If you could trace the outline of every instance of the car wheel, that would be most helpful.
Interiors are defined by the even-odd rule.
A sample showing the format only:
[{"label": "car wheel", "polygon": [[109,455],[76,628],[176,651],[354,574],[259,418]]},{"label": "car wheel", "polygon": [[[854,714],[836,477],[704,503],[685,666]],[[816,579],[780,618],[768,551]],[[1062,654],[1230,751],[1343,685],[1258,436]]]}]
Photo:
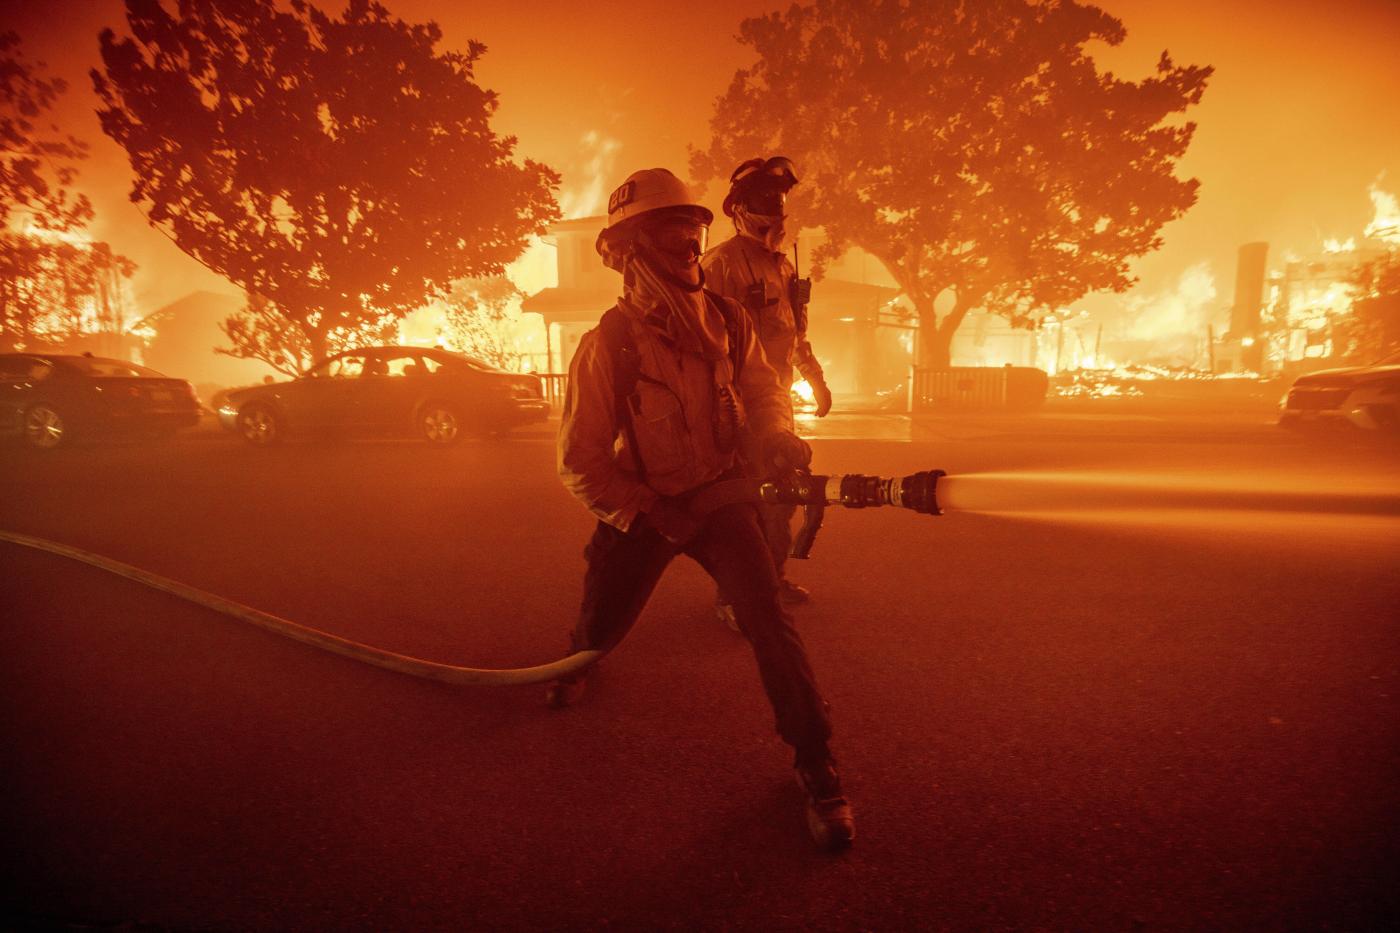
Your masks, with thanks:
[{"label": "car wheel", "polygon": [[254,404],[240,410],[237,421],[239,433],[246,442],[254,446],[263,447],[271,446],[281,440],[282,428],[280,419],[274,411],[266,406]]},{"label": "car wheel", "polygon": [[39,403],[32,406],[26,411],[24,421],[24,439],[29,446],[39,449],[54,449],[64,444],[71,436],[64,418],[58,410],[46,403]]},{"label": "car wheel", "polygon": [[456,407],[445,402],[429,401],[419,411],[417,422],[419,432],[429,443],[438,446],[447,446],[455,443],[460,439],[462,432],[462,423]]}]

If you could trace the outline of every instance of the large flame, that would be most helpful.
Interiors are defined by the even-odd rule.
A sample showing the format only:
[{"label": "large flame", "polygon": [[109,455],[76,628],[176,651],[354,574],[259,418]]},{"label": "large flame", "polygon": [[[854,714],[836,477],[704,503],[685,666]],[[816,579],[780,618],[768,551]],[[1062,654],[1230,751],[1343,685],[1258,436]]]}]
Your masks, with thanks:
[{"label": "large flame", "polygon": [[62,243],[86,248],[94,244],[94,239],[88,229],[59,230],[49,229],[34,222],[32,218],[25,218],[22,222],[11,227],[12,232],[19,236],[50,243]]},{"label": "large flame", "polygon": [[1394,246],[1400,246],[1400,202],[1395,195],[1379,188],[1379,179],[1369,187],[1369,193],[1374,209],[1373,219],[1364,230],[1366,236]]},{"label": "large flame", "polygon": [[1147,296],[1130,299],[1128,303],[1134,316],[1128,334],[1129,339],[1158,341],[1187,335],[1196,336],[1202,333],[1213,318],[1218,292],[1215,280],[1208,263],[1204,261],[1191,266],[1182,272],[1173,287]]},{"label": "large flame", "polygon": [[565,219],[584,217],[599,213],[604,209],[606,195],[617,182],[614,178],[617,155],[621,149],[621,142],[596,130],[589,130],[580,140],[581,152],[585,155],[577,169],[565,173],[574,178],[582,178],[561,191],[559,201],[562,214]]},{"label": "large flame", "polygon": [[113,256],[105,243],[99,243],[87,227],[62,230],[51,229],[35,222],[32,216],[12,216],[0,232],[6,237],[33,245],[62,246],[96,259],[95,251],[101,249],[108,258],[107,264],[94,264],[79,290],[73,292],[74,283],[61,267],[67,260],[59,259],[53,265],[42,261],[36,269],[19,274],[28,281],[29,337],[46,340],[79,341],[100,334],[120,335],[131,331],[148,338],[154,331],[139,324],[131,280],[120,268],[124,258]]}]

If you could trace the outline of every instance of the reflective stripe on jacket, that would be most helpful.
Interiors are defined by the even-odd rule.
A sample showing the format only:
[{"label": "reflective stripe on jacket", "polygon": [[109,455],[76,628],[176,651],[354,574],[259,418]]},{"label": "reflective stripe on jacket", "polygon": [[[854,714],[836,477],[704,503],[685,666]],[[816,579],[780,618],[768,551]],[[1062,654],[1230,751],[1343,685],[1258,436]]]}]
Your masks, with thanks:
[{"label": "reflective stripe on jacket", "polygon": [[[622,307],[639,355],[640,373],[631,407],[634,432],[647,475],[646,485],[637,476],[636,458],[617,419],[613,382],[617,369],[612,351],[596,326],[582,337],[571,363],[558,441],[558,468],[566,488],[603,521],[624,531],[661,496],[679,495],[715,479],[734,465],[737,453],[720,451],[715,444],[716,390],[712,365],[698,355],[676,349],[657,330],[641,322],[624,303]],[[737,387],[747,415],[749,431],[755,435],[788,429],[792,419],[788,389],[781,386],[746,315],[736,312],[742,339]]]}]

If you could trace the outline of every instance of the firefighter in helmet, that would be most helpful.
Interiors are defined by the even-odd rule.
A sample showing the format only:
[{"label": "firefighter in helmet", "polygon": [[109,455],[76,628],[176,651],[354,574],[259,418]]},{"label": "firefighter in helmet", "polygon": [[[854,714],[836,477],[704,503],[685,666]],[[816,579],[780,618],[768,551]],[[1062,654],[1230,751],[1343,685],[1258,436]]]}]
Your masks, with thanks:
[{"label": "firefighter in helmet", "polygon": [[[851,841],[855,826],[828,747],[830,724],[801,640],[779,598],[779,583],[755,505],[735,502],[698,517],[688,509],[688,497],[715,481],[740,475],[740,456],[779,469],[807,465],[812,452],[792,431],[788,390],[765,359],[754,327],[737,305],[706,290],[700,261],[712,216],[674,174],[661,168],[634,172],[609,198],[607,225],[596,242],[605,265],[623,274],[622,297],[580,341],[571,365],[558,442],[558,465],[564,484],[599,520],[584,553],[587,564],[581,612],[572,636],[572,650],[609,649],[632,627],[668,564],[681,553],[695,559],[732,598],[737,623],[750,642],[780,736],[794,749],[796,773],[806,796],[808,824],[818,844],[838,849]],[[550,684],[546,700],[554,707],[570,706],[581,698],[586,677],[577,674]]]},{"label": "firefighter in helmet", "polygon": [[[821,367],[807,338],[807,300],[811,283],[797,278],[795,267],[784,252],[783,241],[789,232],[785,207],[787,192],[799,182],[792,162],[783,156],[766,159],[754,158],[741,163],[731,175],[730,189],[721,206],[734,223],[736,235],[709,250],[701,259],[708,288],[741,304],[758,333],[766,355],[785,392],[794,384],[794,367],[813,390],[818,418],[826,416],[833,401]],[[796,506],[772,505],[763,507],[763,523],[780,583],[780,596],[786,604],[797,604],[809,600],[808,590],[786,579],[784,569],[792,541],[791,524]],[[721,593],[717,607],[718,615],[733,627],[733,613],[726,594]]]}]

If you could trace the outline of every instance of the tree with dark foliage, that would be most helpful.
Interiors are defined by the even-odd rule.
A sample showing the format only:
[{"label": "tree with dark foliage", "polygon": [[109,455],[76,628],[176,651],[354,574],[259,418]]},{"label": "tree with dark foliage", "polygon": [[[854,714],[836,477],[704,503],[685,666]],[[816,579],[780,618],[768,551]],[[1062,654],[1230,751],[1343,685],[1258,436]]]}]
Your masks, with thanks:
[{"label": "tree with dark foliage", "polygon": [[[739,71],[715,106],[708,149],[692,152],[692,172],[699,179],[725,178],[742,159],[778,152],[797,161],[803,180],[790,197],[790,210],[805,226],[823,227],[827,235],[818,263],[857,245],[882,262],[915,307],[921,321],[923,365],[947,367],[953,335],[970,309],[982,307],[1021,325],[1034,328],[1043,315],[1096,290],[1122,291],[1134,283],[1128,261],[1160,247],[1159,229],[1194,204],[1198,183],[1172,174],[1193,135],[1194,125],[1177,118],[1202,95],[1211,68],[1176,66],[1164,52],[1153,76],[1133,83],[1099,70],[1085,46],[1096,41],[1117,46],[1126,36],[1121,22],[1098,8],[1068,0],[817,0],[742,22],[739,39],[757,52],[757,62]],[[942,316],[934,304],[944,294]]]},{"label": "tree with dark foliage", "polygon": [[88,198],[72,190],[79,161],[87,157],[87,146],[72,135],[60,134],[56,127],[41,125],[41,121],[67,86],[61,79],[42,77],[42,63],[29,63],[21,53],[19,36],[12,32],[0,34],[0,230],[22,221],[44,230],[65,231],[83,226],[93,216]]},{"label": "tree with dark foliage", "polygon": [[126,149],[137,177],[130,198],[184,251],[256,297],[243,314],[226,322],[233,353],[300,369],[329,352],[374,336],[459,278],[497,274],[524,249],[529,237],[557,217],[557,174],[538,162],[513,160],[515,138],[497,136],[490,127],[498,96],[474,82],[474,66],[486,47],[473,41],[464,52],[435,50],[442,34],[436,24],[407,24],[370,0],[353,0],[337,19],[301,0],[181,0],[173,14],[157,0],[125,0],[131,37],[102,32],[103,71],[93,71],[103,129]]},{"label": "tree with dark foliage", "polygon": [[444,314],[443,338],[450,348],[502,369],[515,370],[520,367],[520,357],[513,349],[511,332],[519,317],[519,300],[524,296],[509,279],[502,276],[485,279],[472,279],[455,282],[443,298]]},{"label": "tree with dark foliage", "polygon": [[25,60],[17,34],[0,33],[0,350],[30,348],[39,343],[62,344],[98,331],[121,331],[120,284],[135,271],[130,259],[114,254],[108,244],[91,242],[85,228],[94,215],[88,198],[75,189],[79,163],[87,156],[88,145],[45,122],[56,100],[67,90],[64,80],[43,76],[43,64]]}]

